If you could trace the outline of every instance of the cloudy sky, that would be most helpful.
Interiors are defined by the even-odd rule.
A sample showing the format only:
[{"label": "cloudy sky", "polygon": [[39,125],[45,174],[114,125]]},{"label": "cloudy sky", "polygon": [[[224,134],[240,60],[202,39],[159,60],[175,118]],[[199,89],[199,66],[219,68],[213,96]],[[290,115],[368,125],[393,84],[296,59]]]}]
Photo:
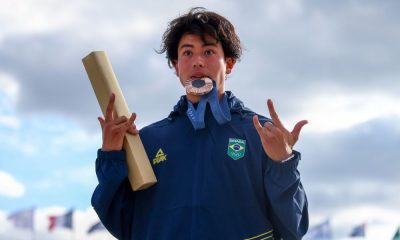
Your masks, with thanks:
[{"label": "cloudy sky", "polygon": [[[96,183],[94,164],[97,149],[102,142],[97,118],[101,113],[80,59],[95,49],[107,51],[130,108],[138,114],[137,125],[141,127],[167,116],[178,99],[184,92],[172,70],[168,68],[165,57],[154,52],[160,47],[161,37],[169,21],[195,6],[202,6],[226,16],[234,24],[245,49],[243,57],[227,81],[227,89],[233,91],[249,108],[267,116],[266,99],[272,98],[282,119],[289,129],[299,120],[308,119],[296,149],[302,152],[303,159],[299,167],[308,196],[311,225],[330,219],[336,238],[345,237],[356,224],[367,223],[367,239],[390,239],[400,222],[400,163],[396,146],[400,146],[400,18],[398,14],[400,2],[395,0],[377,1],[323,1],[279,0],[253,1],[191,1],[183,0],[161,1],[78,1],[25,0],[13,1],[0,0],[0,227],[0,239],[15,231],[14,238],[18,239],[19,234],[6,219],[8,214],[19,209],[34,207],[38,209],[35,219],[37,232],[43,233],[42,239],[71,239],[71,233],[62,229],[52,235],[46,234],[47,214],[61,214],[72,207],[76,209],[75,221],[81,223],[75,234],[77,238],[87,239],[84,228],[98,221],[90,205],[90,198]],[[100,237],[112,239],[104,233]]]}]

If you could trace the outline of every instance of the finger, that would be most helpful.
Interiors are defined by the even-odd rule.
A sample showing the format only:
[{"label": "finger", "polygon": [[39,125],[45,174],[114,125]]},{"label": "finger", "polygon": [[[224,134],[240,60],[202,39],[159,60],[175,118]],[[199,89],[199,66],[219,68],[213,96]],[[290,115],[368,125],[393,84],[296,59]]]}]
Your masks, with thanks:
[{"label": "finger", "polygon": [[136,126],[132,126],[127,130],[127,134],[128,133],[135,135],[139,133],[139,132],[136,128]]},{"label": "finger", "polygon": [[298,139],[302,128],[303,128],[304,125],[308,124],[308,121],[307,120],[303,120],[299,122],[295,125],[295,126],[291,133],[293,137],[295,143]]},{"label": "finger", "polygon": [[135,124],[133,124],[134,121],[136,117],[136,114],[134,113],[132,113],[126,124],[126,131],[128,131],[132,126],[135,130],[136,128]]},{"label": "finger", "polygon": [[126,123],[128,122],[123,122],[112,126],[111,128],[112,132],[117,133],[121,133],[125,132],[130,128],[126,126],[128,125]]},{"label": "finger", "polygon": [[275,110],[273,103],[271,99],[268,99],[267,103],[270,115],[274,124],[279,128],[281,129],[285,129],[283,125],[278,116],[278,115]]},{"label": "finger", "polygon": [[277,136],[282,135],[282,130],[280,129],[272,123],[270,122],[266,122],[264,125],[265,128],[268,129],[269,132],[273,134],[271,135]]},{"label": "finger", "polygon": [[102,129],[103,129],[105,122],[105,121],[102,117],[98,117],[98,121],[99,121]]},{"label": "finger", "polygon": [[112,93],[110,96],[106,111],[105,120],[107,122],[111,121],[112,120],[113,120],[114,105],[115,99],[115,95]]},{"label": "finger", "polygon": [[108,122],[112,120],[113,118],[114,105],[115,99],[115,95],[113,92],[110,96],[106,111],[105,117],[105,121]]},{"label": "finger", "polygon": [[[260,123],[257,115],[256,114],[253,118],[253,122],[256,129],[262,142],[266,143],[268,139],[272,137],[272,134],[265,126],[267,123],[267,121],[264,125],[264,128]],[[269,124],[273,125],[270,123],[269,123]]]},{"label": "finger", "polygon": [[256,129],[256,130],[260,136],[262,136],[263,130],[262,130],[263,128],[260,123],[257,115],[254,115],[253,118],[253,123]]},{"label": "finger", "polygon": [[134,127],[136,130],[136,126],[133,124],[136,117],[136,114],[134,113],[132,113],[130,117],[126,123],[126,128],[127,132],[131,127]]},{"label": "finger", "polygon": [[264,127],[270,131],[271,132],[273,132],[276,127],[270,122],[265,122]]},{"label": "finger", "polygon": [[129,125],[132,125],[136,118],[136,113],[132,113],[128,121],[129,121]]},{"label": "finger", "polygon": [[264,125],[263,131],[264,133],[267,137],[268,138],[272,138],[276,136],[276,134],[277,128],[270,122],[266,122]]},{"label": "finger", "polygon": [[119,117],[113,121],[113,124],[116,125],[122,125],[126,123],[128,121],[127,117],[123,116]]}]

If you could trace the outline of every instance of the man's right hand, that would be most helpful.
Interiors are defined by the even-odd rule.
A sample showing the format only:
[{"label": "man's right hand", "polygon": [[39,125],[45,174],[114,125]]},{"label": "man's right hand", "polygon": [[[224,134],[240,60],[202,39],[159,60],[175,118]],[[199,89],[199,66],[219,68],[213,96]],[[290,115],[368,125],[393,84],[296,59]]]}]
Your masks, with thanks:
[{"label": "man's right hand", "polygon": [[103,141],[102,146],[102,151],[117,151],[122,150],[125,133],[129,133],[135,135],[139,133],[134,123],[137,114],[133,113],[129,119],[124,116],[118,117],[114,112],[115,94],[111,94],[104,119],[101,117],[98,118],[102,129],[102,137]]}]

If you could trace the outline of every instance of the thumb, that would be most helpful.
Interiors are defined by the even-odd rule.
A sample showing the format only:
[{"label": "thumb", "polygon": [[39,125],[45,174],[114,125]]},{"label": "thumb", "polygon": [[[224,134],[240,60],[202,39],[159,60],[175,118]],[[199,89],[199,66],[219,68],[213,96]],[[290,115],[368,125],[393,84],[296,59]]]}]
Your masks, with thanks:
[{"label": "thumb", "polygon": [[306,120],[301,120],[303,121],[299,121],[294,127],[294,128],[291,133],[293,137],[294,142],[293,144],[293,146],[295,142],[296,143],[299,137],[301,130],[302,129],[304,125],[308,124],[308,121]]}]

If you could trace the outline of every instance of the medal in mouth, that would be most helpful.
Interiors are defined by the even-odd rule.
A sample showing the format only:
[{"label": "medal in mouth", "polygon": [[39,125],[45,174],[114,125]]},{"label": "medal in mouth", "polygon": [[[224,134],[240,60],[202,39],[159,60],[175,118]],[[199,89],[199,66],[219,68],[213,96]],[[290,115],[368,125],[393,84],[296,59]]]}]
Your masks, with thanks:
[{"label": "medal in mouth", "polygon": [[204,95],[210,92],[213,88],[213,82],[210,78],[206,77],[201,77],[203,78],[190,79],[184,82],[184,86],[188,94],[199,95]]},{"label": "medal in mouth", "polygon": [[[219,101],[217,91],[216,82],[211,80],[210,80],[212,84],[211,91],[203,93],[198,104],[196,109],[191,101],[187,101],[188,107],[186,113],[193,126],[195,130],[203,129],[205,126],[204,118],[207,104],[209,104],[212,114],[217,122],[221,125],[226,123],[230,121],[231,117],[230,110],[226,93]],[[191,81],[191,86],[198,84],[200,85],[200,89],[204,87],[204,83],[201,78],[199,83],[195,80]]]}]

